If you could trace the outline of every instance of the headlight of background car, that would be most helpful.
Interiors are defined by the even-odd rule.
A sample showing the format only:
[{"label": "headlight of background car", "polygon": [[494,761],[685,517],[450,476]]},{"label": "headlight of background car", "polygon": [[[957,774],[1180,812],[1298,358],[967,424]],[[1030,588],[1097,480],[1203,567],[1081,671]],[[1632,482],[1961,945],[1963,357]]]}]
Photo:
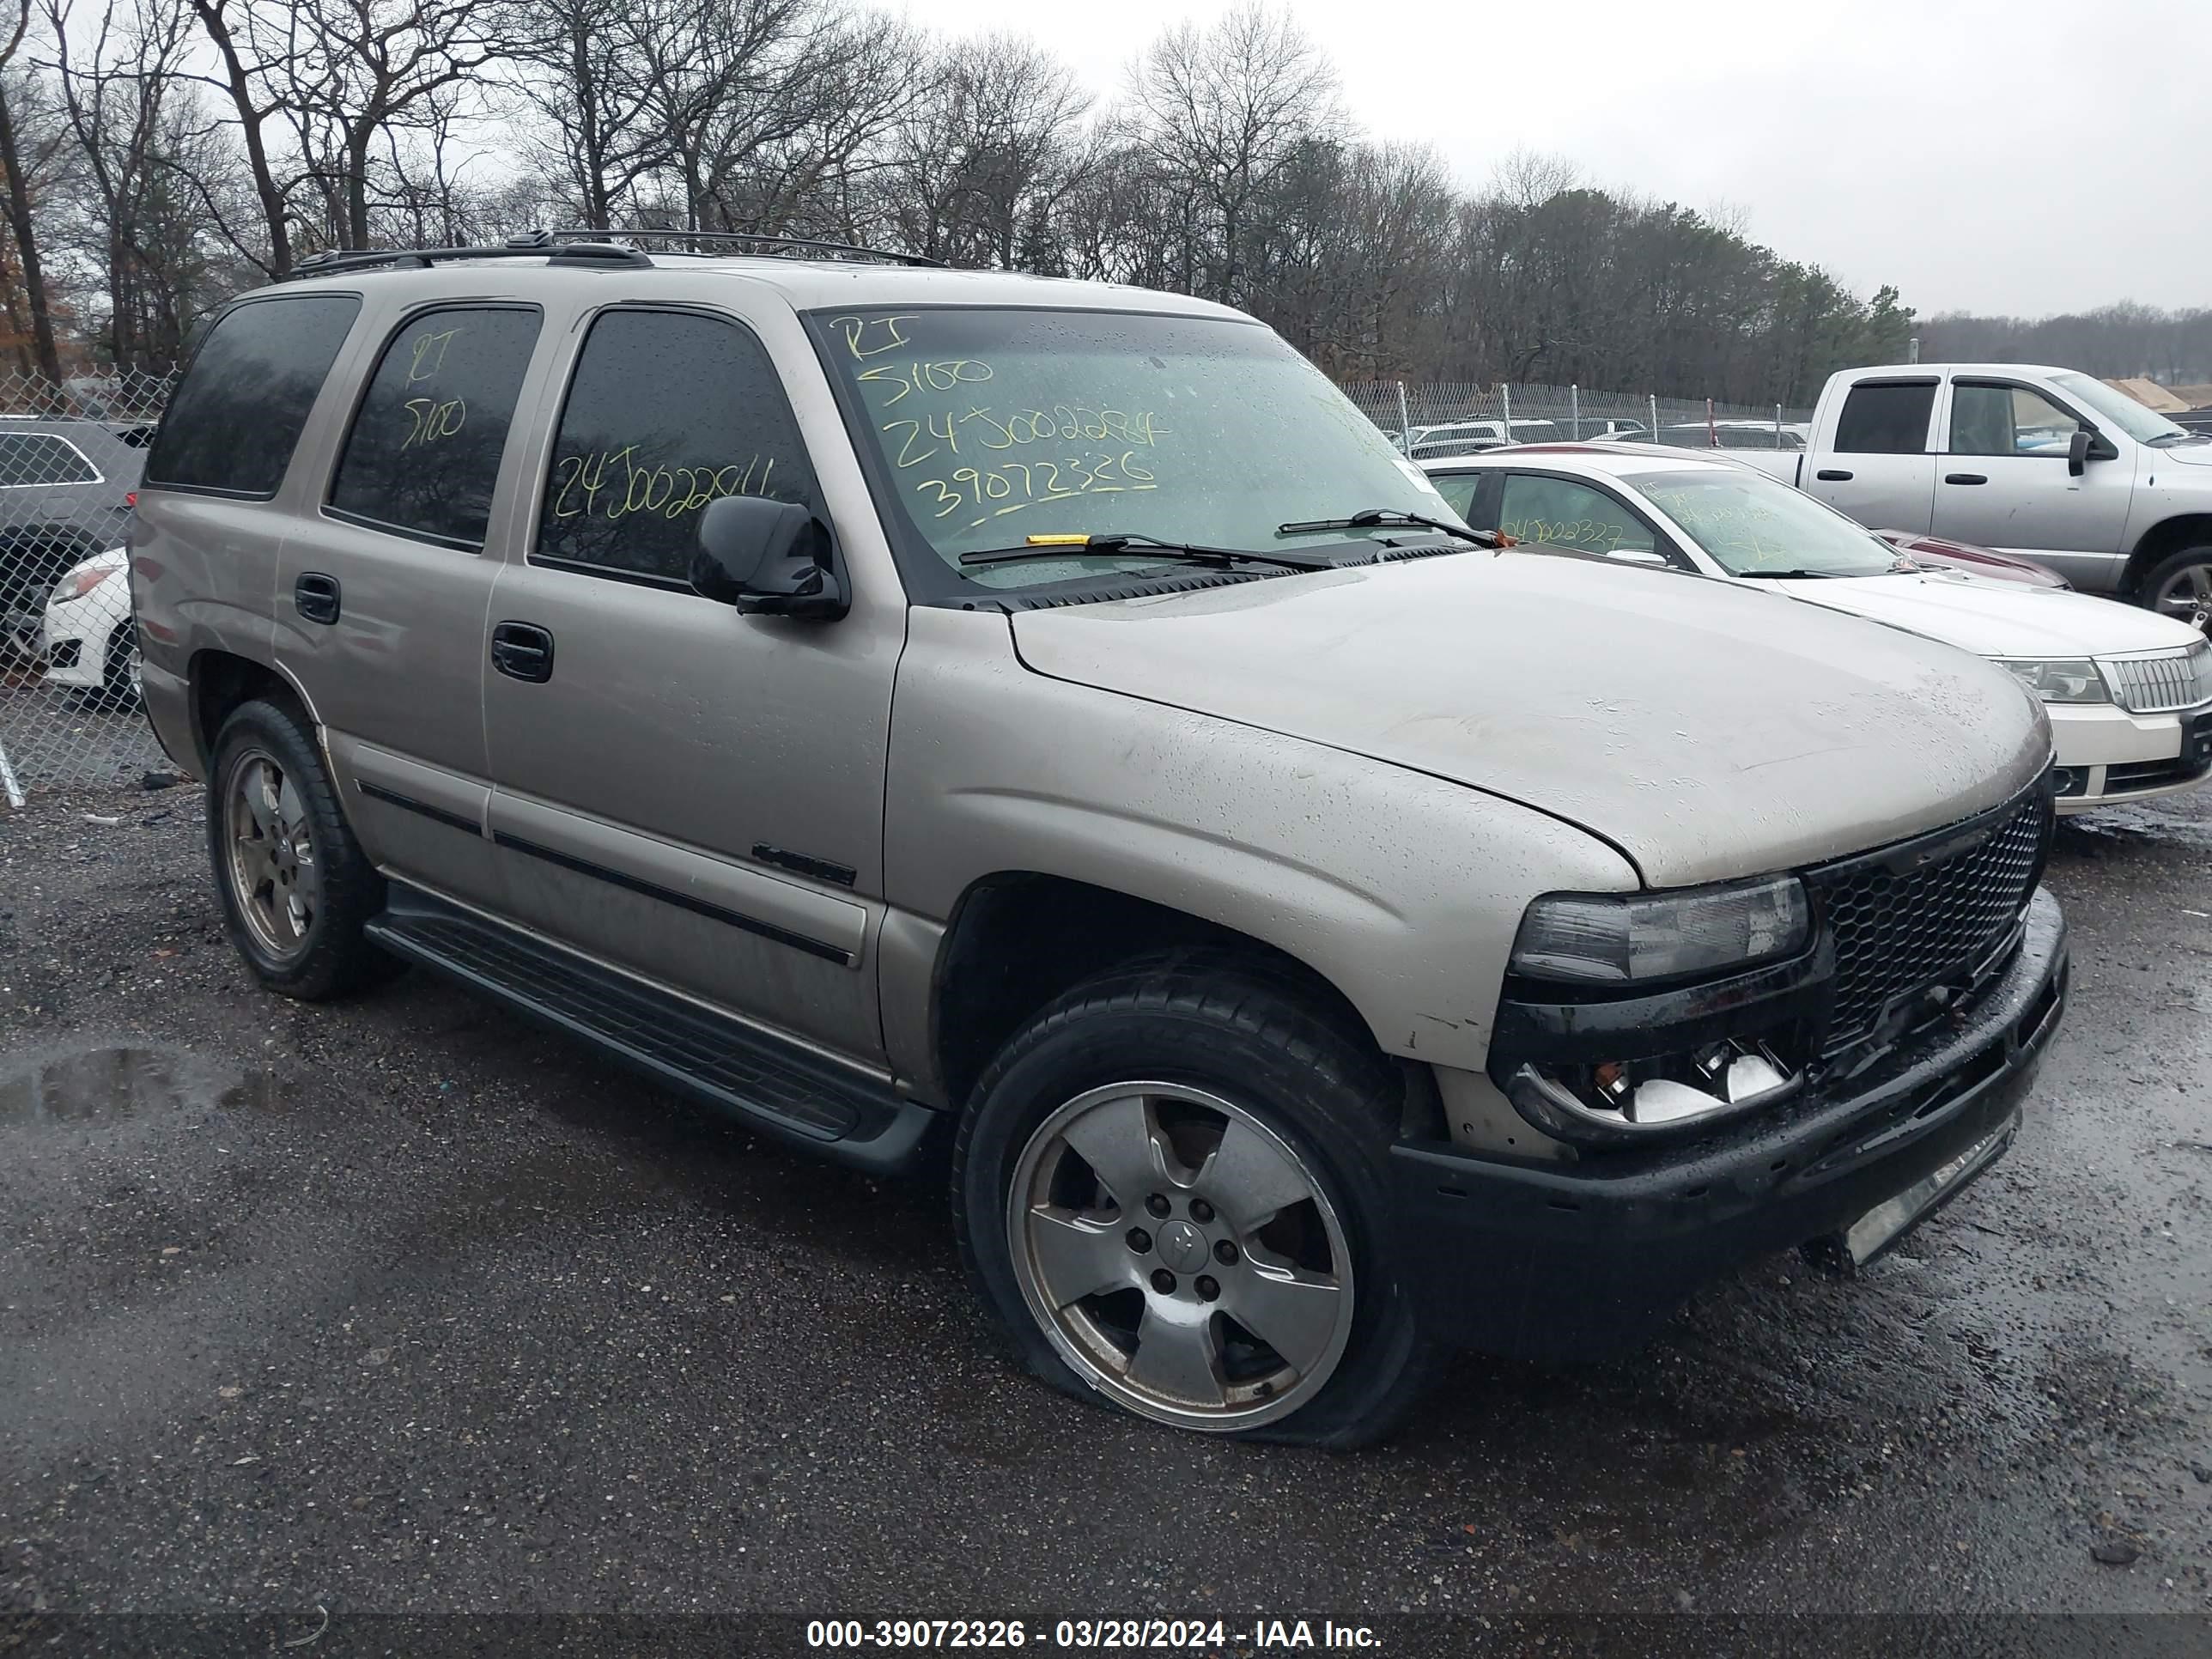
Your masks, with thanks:
[{"label": "headlight of background car", "polygon": [[82,564],[73,568],[64,576],[50,597],[49,604],[66,603],[84,597],[125,566],[103,559]]},{"label": "headlight of background car", "polygon": [[2086,659],[1991,659],[2016,676],[2045,702],[2076,704],[2108,702],[2110,698],[2108,690],[2094,662]]},{"label": "headlight of background car", "polygon": [[1802,884],[1793,876],[1747,883],[1632,896],[1555,895],[1535,899],[1523,917],[1510,960],[1512,972],[1541,979],[1623,984],[1711,973],[1797,952],[1810,937],[1809,907]]}]

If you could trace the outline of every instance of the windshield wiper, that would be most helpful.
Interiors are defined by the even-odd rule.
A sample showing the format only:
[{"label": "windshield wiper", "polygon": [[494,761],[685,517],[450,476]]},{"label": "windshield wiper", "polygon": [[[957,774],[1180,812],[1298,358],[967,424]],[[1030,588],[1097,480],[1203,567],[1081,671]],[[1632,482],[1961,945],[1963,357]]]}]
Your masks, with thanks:
[{"label": "windshield wiper", "polygon": [[1336,568],[1334,560],[1287,554],[1214,547],[1159,539],[1140,532],[1115,532],[1089,536],[1079,542],[1061,542],[997,550],[974,550],[961,554],[957,562],[964,568],[1032,561],[1130,554],[1159,554],[1170,560],[1225,568],[1247,562],[1295,570],[1324,570]]},{"label": "windshield wiper", "polygon": [[2169,447],[2183,443],[2200,441],[2212,441],[2212,434],[2184,429],[2172,433],[2160,433],[2143,441],[2149,447]]},{"label": "windshield wiper", "polygon": [[1749,579],[1783,580],[1841,579],[1843,573],[1810,568],[1797,568],[1779,570],[1752,569],[1735,572],[1738,576]]},{"label": "windshield wiper", "polygon": [[1277,535],[1345,530],[1396,527],[1415,527],[1430,529],[1487,549],[1500,545],[1496,532],[1474,530],[1447,520],[1389,509],[1365,509],[1345,518],[1285,523],[1278,526]]}]

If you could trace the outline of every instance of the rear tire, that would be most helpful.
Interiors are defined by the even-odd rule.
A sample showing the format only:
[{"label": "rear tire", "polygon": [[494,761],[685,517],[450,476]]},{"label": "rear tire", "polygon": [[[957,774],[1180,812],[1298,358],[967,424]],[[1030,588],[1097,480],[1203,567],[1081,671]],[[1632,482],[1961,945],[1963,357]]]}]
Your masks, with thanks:
[{"label": "rear tire", "polygon": [[308,725],[295,705],[256,699],[241,705],[222,722],[209,771],[207,823],[211,861],[229,938],[256,975],[270,990],[305,1001],[333,999],[394,975],[402,965],[367,940],[363,926],[385,907],[386,886],[354,837]]},{"label": "rear tire", "polygon": [[980,1079],[957,1139],[953,1185],[956,1220],[970,1277],[1029,1371],[1072,1395],[1176,1426],[1231,1437],[1348,1449],[1383,1437],[1401,1422],[1426,1383],[1431,1356],[1394,1263],[1387,1165],[1403,1091],[1387,1062],[1311,1006],[1301,988],[1217,951],[1185,952],[1139,961],[1076,988],[1041,1011],[1007,1044]]}]

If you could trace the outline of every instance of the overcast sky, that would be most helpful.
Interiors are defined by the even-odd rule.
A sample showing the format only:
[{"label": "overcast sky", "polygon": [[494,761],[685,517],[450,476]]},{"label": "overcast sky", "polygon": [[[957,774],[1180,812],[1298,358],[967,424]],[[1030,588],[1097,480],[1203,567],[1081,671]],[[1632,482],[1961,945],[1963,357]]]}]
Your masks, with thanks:
[{"label": "overcast sky", "polygon": [[[2212,0],[1292,0],[1289,9],[1338,65],[1351,112],[1376,136],[1432,143],[1470,185],[1517,146],[1570,159],[1594,182],[1738,214],[1747,234],[1787,257],[1819,263],[1863,296],[1889,282],[1924,316],[1951,308],[2033,316],[2128,299],[2176,307],[2212,303]],[[995,29],[1025,34],[1057,51],[1097,93],[1118,91],[1129,58],[1169,24],[1217,17],[1228,0],[1120,0],[1094,7],[1053,0],[908,0],[909,15],[948,33]]]}]

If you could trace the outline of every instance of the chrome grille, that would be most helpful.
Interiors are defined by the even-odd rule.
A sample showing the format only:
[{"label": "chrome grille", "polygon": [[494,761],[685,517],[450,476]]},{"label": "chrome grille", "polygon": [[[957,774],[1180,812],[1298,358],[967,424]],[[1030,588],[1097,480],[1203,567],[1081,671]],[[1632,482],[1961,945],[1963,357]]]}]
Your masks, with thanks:
[{"label": "chrome grille", "polygon": [[1974,841],[1934,862],[1899,872],[1887,866],[1897,859],[1878,854],[1806,874],[1837,951],[1836,992],[1826,1048],[1832,1052],[1868,1034],[1895,1000],[1929,988],[1976,964],[2018,921],[2032,896],[2045,855],[2052,816],[2048,798],[2040,791]]},{"label": "chrome grille", "polygon": [[2212,642],[2152,656],[2105,659],[2102,664],[2110,678],[2116,702],[2130,713],[2145,714],[2176,711],[2212,700]]}]

